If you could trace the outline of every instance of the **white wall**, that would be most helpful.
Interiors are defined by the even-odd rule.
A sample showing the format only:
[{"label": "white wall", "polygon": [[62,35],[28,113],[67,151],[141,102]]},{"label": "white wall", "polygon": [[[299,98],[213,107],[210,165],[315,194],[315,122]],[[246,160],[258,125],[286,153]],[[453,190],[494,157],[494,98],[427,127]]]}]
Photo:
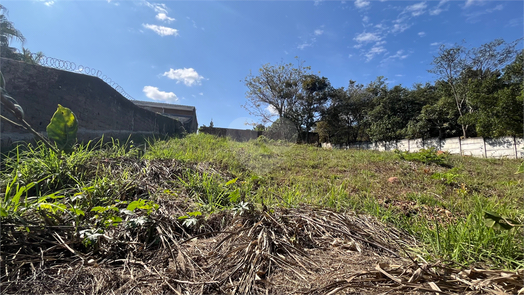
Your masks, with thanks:
[{"label": "white wall", "polygon": [[[459,154],[477,157],[500,158],[524,158],[524,138],[504,137],[492,139],[485,139],[480,137],[474,138],[461,139],[458,137],[441,140],[437,138],[424,139],[406,139],[392,142],[362,143],[358,143],[350,144],[348,147],[339,145],[331,145],[335,148],[368,149],[382,151],[391,151],[396,149],[404,151],[416,152],[423,148],[433,147],[439,150],[446,151],[452,154]],[[328,144],[322,144],[323,148]]]}]

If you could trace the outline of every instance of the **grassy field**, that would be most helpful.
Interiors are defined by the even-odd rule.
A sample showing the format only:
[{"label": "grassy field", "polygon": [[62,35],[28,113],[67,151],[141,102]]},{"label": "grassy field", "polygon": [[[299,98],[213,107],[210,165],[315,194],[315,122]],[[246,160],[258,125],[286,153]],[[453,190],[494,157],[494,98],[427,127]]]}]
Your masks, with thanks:
[{"label": "grassy field", "polygon": [[[144,156],[148,159],[174,159],[194,163],[206,163],[217,170],[227,172],[224,176],[211,180],[212,173],[206,174],[187,187],[191,190],[200,191],[198,187],[202,185],[219,190],[220,184],[239,177],[241,193],[245,200],[257,205],[264,204],[269,207],[292,207],[304,203],[342,211],[352,210],[373,215],[418,237],[425,245],[419,252],[435,259],[448,259],[466,265],[475,264],[490,268],[505,268],[512,269],[524,267],[523,254],[522,231],[518,228],[507,230],[486,227],[484,215],[486,211],[515,220],[524,221],[524,189],[522,175],[515,175],[520,162],[513,159],[486,159],[445,155],[422,162],[416,158],[412,161],[403,160],[397,153],[360,150],[325,150],[310,146],[285,144],[261,139],[243,144],[204,135],[155,143]],[[387,181],[391,177],[398,177],[393,183]],[[194,210],[210,211],[207,207]]]},{"label": "grassy field", "polygon": [[[76,250],[71,249],[72,253],[100,253],[100,238],[125,223],[126,228],[146,225],[157,210],[174,218],[181,231],[189,235],[197,235],[216,227],[217,216],[229,211],[237,215],[297,208],[306,204],[316,208],[327,208],[340,212],[353,212],[374,216],[387,227],[399,229],[416,238],[419,245],[404,249],[413,256],[428,261],[450,261],[463,268],[476,267],[487,269],[516,270],[524,268],[522,229],[524,218],[523,200],[524,190],[522,175],[515,174],[521,160],[507,159],[486,159],[438,154],[433,151],[410,154],[406,153],[353,150],[326,150],[311,146],[271,141],[263,138],[243,143],[201,134],[136,146],[118,143],[79,146],[71,155],[60,158],[43,146],[21,147],[4,156],[0,175],[2,199],[1,214],[3,230],[14,228],[19,231],[3,232],[14,240],[13,245],[2,243],[3,261],[12,257],[20,231],[38,235],[43,226],[71,228],[79,239]],[[143,243],[161,243],[147,230]]]}]

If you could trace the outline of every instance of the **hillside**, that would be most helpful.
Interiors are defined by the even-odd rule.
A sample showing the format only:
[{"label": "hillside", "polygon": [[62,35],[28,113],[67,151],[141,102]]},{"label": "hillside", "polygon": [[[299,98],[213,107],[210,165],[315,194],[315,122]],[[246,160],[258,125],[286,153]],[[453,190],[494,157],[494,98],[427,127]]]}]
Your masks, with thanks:
[{"label": "hillside", "polygon": [[3,158],[1,174],[2,210],[2,291],[10,293],[134,294],[285,293],[395,293],[440,291],[446,293],[487,293],[499,291],[516,294],[522,287],[524,259],[521,225],[524,219],[522,177],[515,173],[521,161],[509,159],[484,159],[455,156],[428,151],[414,154],[355,150],[325,150],[310,146],[271,141],[262,138],[243,143],[201,134],[136,146],[132,143],[79,146],[74,153],[61,159],[42,146],[22,147]]}]

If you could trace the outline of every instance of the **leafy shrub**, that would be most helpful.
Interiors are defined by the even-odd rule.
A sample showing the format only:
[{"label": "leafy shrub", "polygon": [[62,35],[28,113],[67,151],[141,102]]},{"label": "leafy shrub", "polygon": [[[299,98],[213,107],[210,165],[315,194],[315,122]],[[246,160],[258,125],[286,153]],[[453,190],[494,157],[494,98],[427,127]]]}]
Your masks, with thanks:
[{"label": "leafy shrub", "polygon": [[422,149],[418,152],[410,153],[410,152],[395,150],[396,155],[403,160],[410,161],[414,161],[421,162],[427,164],[431,164],[431,163],[442,166],[448,166],[447,161],[450,154],[443,152],[439,152],[435,147],[431,147],[426,149]]}]

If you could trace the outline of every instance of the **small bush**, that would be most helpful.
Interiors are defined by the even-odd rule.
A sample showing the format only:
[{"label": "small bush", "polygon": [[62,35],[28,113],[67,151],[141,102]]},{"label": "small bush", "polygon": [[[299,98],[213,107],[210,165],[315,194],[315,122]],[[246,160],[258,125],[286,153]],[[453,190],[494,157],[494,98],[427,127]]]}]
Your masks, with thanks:
[{"label": "small bush", "polygon": [[422,149],[418,152],[412,153],[403,151],[395,150],[396,155],[403,160],[410,161],[414,161],[421,162],[427,164],[431,164],[431,163],[442,166],[449,166],[448,161],[449,154],[444,152],[439,152],[435,147],[431,147],[427,149]]}]

